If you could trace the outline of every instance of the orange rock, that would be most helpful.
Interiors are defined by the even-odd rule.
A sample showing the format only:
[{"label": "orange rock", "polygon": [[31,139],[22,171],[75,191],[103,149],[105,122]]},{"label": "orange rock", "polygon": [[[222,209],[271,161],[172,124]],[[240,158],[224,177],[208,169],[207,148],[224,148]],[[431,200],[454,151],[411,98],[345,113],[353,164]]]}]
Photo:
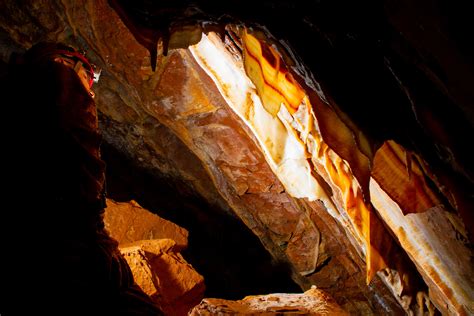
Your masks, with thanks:
[{"label": "orange rock", "polygon": [[176,253],[177,245],[172,239],[157,239],[153,240],[144,240],[125,245],[119,248],[129,264],[136,282],[143,290],[147,294],[156,302],[160,305],[161,309],[168,315],[186,315],[191,308],[199,303],[203,296],[205,288],[203,277],[193,269],[177,251]]},{"label": "orange rock", "polygon": [[278,114],[281,104],[285,105],[290,113],[294,113],[298,108],[301,103],[304,96],[304,92],[300,86],[295,80],[277,51],[272,47],[263,43],[257,38],[246,31],[243,32],[243,38],[244,48],[243,52],[245,69],[247,74],[255,85],[259,95],[266,110],[274,116]]},{"label": "orange rock", "polygon": [[176,242],[177,252],[186,248],[188,243],[188,231],[181,227],[154,214],[143,208],[136,201],[124,202],[118,202],[108,199],[104,217],[105,226],[111,236],[121,244],[129,243],[141,240],[169,238]]},{"label": "orange rock", "polygon": [[147,259],[145,251],[138,246],[132,246],[128,247],[122,247],[119,249],[129,265],[134,277],[135,282],[139,285],[141,289],[155,301],[159,301],[160,293],[160,285],[159,280]]},{"label": "orange rock", "polygon": [[313,288],[301,294],[274,294],[254,296],[249,296],[239,301],[233,301],[213,298],[205,299],[188,314],[192,316],[201,315],[259,315],[330,315],[348,315],[331,297],[324,292],[315,288]]},{"label": "orange rock", "polygon": [[399,205],[404,215],[411,213],[419,213],[423,212],[442,203],[433,190],[425,180],[428,175],[423,168],[426,164],[423,159],[414,153],[407,150],[404,147],[393,141],[386,141],[377,151],[374,159],[374,163],[372,171],[372,176],[386,193]]}]

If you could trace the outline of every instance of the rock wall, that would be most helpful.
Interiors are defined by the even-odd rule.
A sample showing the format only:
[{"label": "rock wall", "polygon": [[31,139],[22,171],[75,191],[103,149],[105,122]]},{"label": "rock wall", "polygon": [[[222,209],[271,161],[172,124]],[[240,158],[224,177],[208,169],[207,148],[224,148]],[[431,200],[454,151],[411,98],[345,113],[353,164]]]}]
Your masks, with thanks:
[{"label": "rock wall", "polygon": [[109,199],[104,218],[104,223],[110,235],[119,242],[119,249],[129,265],[138,286],[157,303],[162,311],[167,315],[174,315],[178,316],[185,315],[200,302],[204,295],[205,288],[204,279],[183,257],[180,252],[188,246],[188,232],[179,226],[163,219],[143,208],[136,201],[118,203]]},{"label": "rock wall", "polygon": [[[98,107],[101,113],[101,127],[105,141],[130,158],[151,174],[170,179],[177,179],[186,185],[181,189],[192,195],[199,195],[224,212],[240,219],[259,239],[276,260],[287,263],[291,266],[293,277],[304,290],[314,284],[330,293],[343,308],[354,314],[403,313],[402,304],[385,285],[386,278],[377,276],[367,287],[365,272],[366,266],[356,237],[331,216],[323,202],[295,198],[286,191],[268,163],[254,134],[228,105],[212,81],[188,50],[180,49],[170,51],[167,56],[160,56],[153,73],[150,63],[150,52],[138,42],[107,1],[76,1],[60,0],[52,2],[44,1],[28,1],[20,5],[13,1],[4,1],[0,4],[1,56],[5,62],[11,52],[24,50],[39,40],[61,41],[87,50],[89,58],[104,69],[96,90]],[[351,86],[350,82],[355,76],[329,76],[331,65],[335,72],[344,74],[344,68],[363,71],[357,60],[363,51],[338,65],[330,58],[327,67],[309,59],[313,70],[319,70],[332,95],[343,104],[349,97],[337,92],[333,83],[339,80],[350,96],[363,98],[358,84]],[[344,46],[336,34],[327,31],[328,41]],[[363,109],[368,110],[385,90],[374,91],[374,99]],[[360,123],[365,121],[353,109],[349,112]],[[377,126],[368,133],[377,134],[378,129],[385,131],[385,126]],[[322,56],[328,57],[330,53],[322,49]],[[140,254],[142,250],[134,248],[133,253]],[[364,56],[364,62],[371,56]]]}]

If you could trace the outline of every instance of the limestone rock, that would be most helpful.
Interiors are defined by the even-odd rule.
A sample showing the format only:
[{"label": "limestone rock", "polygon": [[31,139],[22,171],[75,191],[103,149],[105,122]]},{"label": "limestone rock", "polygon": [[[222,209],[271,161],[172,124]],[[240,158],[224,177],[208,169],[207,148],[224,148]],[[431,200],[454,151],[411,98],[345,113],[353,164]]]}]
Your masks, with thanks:
[{"label": "limestone rock", "polygon": [[176,243],[177,252],[186,248],[188,243],[188,231],[181,227],[154,214],[143,208],[136,201],[124,202],[118,202],[108,199],[104,219],[105,225],[111,236],[121,244],[131,243],[139,240],[158,239],[168,238],[174,240]]},{"label": "limestone rock", "polygon": [[205,288],[203,277],[193,269],[177,251],[176,243],[170,239],[160,239],[158,240],[144,240],[121,246],[120,249],[131,269],[136,283],[141,287],[143,291],[159,304],[162,310],[168,315],[186,315],[191,308],[199,303],[203,296]]},{"label": "limestone rock", "polygon": [[301,294],[274,294],[254,296],[249,296],[239,301],[234,301],[212,298],[205,299],[189,313],[191,315],[234,315],[238,314],[249,315],[342,315],[348,315],[331,297],[322,291],[315,288],[313,288]]}]

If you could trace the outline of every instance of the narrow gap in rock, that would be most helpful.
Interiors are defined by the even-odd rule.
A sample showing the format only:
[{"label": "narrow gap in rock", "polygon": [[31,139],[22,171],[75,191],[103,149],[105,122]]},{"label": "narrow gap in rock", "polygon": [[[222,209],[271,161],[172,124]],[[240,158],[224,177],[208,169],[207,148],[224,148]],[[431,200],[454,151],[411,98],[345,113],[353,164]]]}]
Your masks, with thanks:
[{"label": "narrow gap in rock", "polygon": [[282,263],[275,262],[254,234],[238,219],[231,216],[197,196],[190,194],[191,190],[181,181],[155,176],[137,166],[126,157],[110,145],[104,144],[102,148],[102,156],[107,164],[107,183],[108,197],[118,201],[127,201],[133,199],[145,208],[156,214],[185,228],[189,231],[189,247],[182,253],[185,258],[205,279],[206,288],[205,297],[216,297],[228,299],[241,299],[248,295],[271,293],[286,293],[301,292],[300,287],[290,278],[290,269]]}]

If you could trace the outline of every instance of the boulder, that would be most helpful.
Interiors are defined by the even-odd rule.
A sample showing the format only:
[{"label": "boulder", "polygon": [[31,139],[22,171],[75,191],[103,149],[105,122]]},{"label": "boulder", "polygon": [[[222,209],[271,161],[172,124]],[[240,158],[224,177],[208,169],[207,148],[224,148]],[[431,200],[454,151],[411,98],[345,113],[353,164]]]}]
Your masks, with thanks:
[{"label": "boulder", "polygon": [[191,308],[199,303],[203,296],[205,288],[204,279],[200,274],[193,269],[177,251],[177,243],[170,239],[156,239],[154,240],[143,240],[120,246],[120,250],[127,261],[133,273],[135,281],[142,289],[147,294],[157,303],[166,315],[186,315]]},{"label": "boulder", "polygon": [[177,251],[180,251],[186,248],[188,244],[188,231],[185,229],[173,223],[158,216],[143,208],[134,200],[127,202],[117,202],[108,198],[104,218],[105,226],[111,236],[121,244],[134,242],[139,240],[160,239],[165,238],[175,240]]}]

